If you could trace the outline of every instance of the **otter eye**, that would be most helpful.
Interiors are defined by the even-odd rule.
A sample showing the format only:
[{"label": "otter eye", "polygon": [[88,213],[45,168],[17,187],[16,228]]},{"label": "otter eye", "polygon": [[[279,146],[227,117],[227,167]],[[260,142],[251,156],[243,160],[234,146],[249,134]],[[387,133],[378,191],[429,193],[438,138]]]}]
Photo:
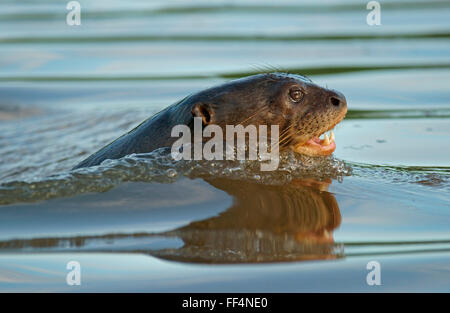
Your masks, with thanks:
[{"label": "otter eye", "polygon": [[297,88],[293,88],[289,90],[289,95],[292,100],[292,101],[296,102],[300,102],[298,101],[302,100],[304,94],[301,89]]}]

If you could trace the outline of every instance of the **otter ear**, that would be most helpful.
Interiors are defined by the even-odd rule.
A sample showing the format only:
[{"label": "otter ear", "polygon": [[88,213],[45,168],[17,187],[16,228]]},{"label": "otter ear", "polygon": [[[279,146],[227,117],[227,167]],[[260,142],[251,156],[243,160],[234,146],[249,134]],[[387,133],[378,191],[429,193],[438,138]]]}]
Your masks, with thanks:
[{"label": "otter ear", "polygon": [[207,125],[211,123],[213,114],[213,110],[211,108],[208,104],[200,103],[196,103],[192,108],[192,114],[194,117],[198,117],[202,118],[203,125]]}]

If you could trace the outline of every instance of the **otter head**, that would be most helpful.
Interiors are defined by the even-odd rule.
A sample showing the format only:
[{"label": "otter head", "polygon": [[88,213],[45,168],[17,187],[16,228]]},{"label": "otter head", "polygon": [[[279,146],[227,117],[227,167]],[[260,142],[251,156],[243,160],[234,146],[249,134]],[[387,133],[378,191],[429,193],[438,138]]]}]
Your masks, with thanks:
[{"label": "otter head", "polygon": [[[328,136],[326,132],[333,129],[345,116],[347,109],[347,103],[344,95],[337,91],[318,86],[305,76],[278,73],[256,75],[232,81],[223,85],[206,90],[196,95],[191,110],[193,117],[201,117],[204,125],[215,124],[221,126],[225,132],[225,125],[253,125],[257,126],[262,125],[278,125],[280,133],[278,142],[280,150],[290,149],[300,154],[312,156],[324,156],[332,154],[336,147],[333,132]],[[319,138],[324,133],[323,139]]]}]

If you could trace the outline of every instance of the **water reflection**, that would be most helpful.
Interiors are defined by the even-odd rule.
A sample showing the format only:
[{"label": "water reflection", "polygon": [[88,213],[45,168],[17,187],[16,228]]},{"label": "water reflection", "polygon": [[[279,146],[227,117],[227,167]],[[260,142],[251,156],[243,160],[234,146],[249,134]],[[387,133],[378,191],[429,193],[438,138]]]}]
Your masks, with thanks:
[{"label": "water reflection", "polygon": [[336,258],[343,255],[343,247],[334,243],[332,232],[341,224],[341,217],[338,204],[333,194],[326,191],[330,182],[320,182],[312,180],[295,180],[288,185],[278,186],[268,186],[259,184],[227,179],[216,179],[207,181],[217,188],[223,190],[233,197],[233,205],[217,216],[203,220],[193,222],[186,226],[168,233],[182,239],[185,245],[181,248],[160,250],[152,253],[152,255],[172,260],[205,263],[235,263],[272,262]]},{"label": "water reflection", "polygon": [[244,181],[221,178],[219,179],[207,179],[207,182],[219,190],[223,190],[234,199],[232,205],[220,214],[206,219],[194,221],[187,225],[170,231],[156,233],[110,234],[98,236],[77,236],[65,238],[40,238],[11,240],[0,242],[0,250],[7,252],[12,250],[49,252],[72,251],[84,251],[99,252],[104,251],[145,253],[165,259],[183,262],[206,263],[242,263],[275,262],[321,259],[333,259],[343,256],[343,246],[334,243],[332,232],[342,223],[338,204],[334,196],[326,190],[331,181],[295,180],[286,185],[272,186]]}]

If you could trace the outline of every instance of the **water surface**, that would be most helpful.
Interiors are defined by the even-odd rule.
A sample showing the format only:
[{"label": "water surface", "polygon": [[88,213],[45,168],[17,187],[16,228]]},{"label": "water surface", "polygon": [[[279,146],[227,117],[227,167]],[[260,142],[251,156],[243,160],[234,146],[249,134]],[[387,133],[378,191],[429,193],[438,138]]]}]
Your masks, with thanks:
[{"label": "water surface", "polygon": [[[65,24],[65,3],[49,0],[39,2],[6,0],[0,4],[0,291],[253,291],[450,291],[450,144],[450,82],[449,1],[382,1],[382,27],[367,26],[365,1],[281,1],[210,2],[204,1],[99,1],[82,3],[82,26],[70,27]],[[335,129],[337,148],[333,158],[318,160],[285,154],[279,171],[260,174],[255,163],[173,162],[164,151],[130,156],[89,169],[69,171],[80,161],[168,105],[192,93],[223,82],[257,72],[272,70],[306,74],[317,83],[344,92],[350,107],[346,119]],[[67,262],[73,260],[79,261],[82,267],[82,286],[66,285]],[[367,286],[367,262],[378,261],[382,269],[382,286]]]}]

